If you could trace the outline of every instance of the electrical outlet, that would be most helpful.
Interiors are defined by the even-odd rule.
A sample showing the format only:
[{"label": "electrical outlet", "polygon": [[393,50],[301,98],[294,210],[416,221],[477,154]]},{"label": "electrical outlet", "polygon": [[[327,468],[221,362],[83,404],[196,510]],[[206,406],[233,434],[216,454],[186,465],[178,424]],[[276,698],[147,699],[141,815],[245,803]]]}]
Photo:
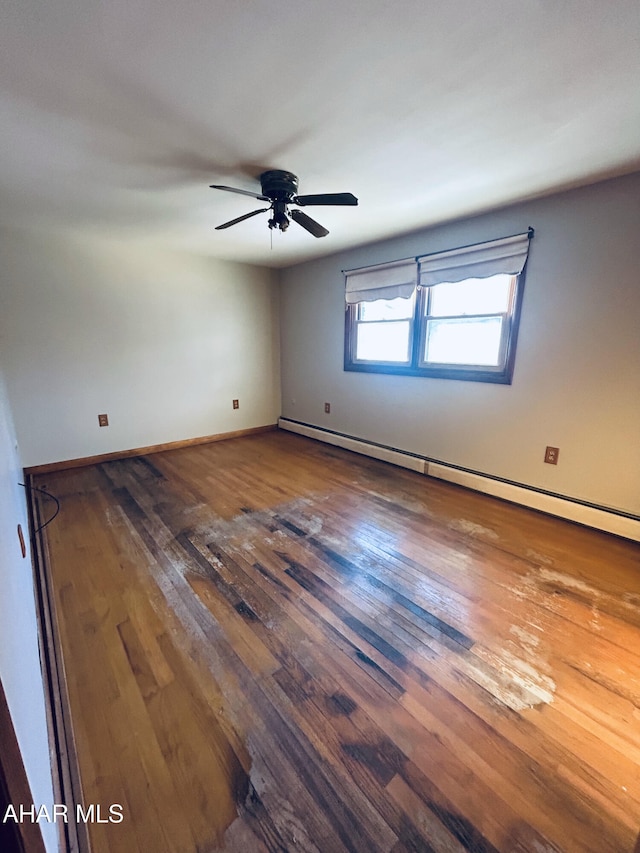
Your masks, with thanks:
[{"label": "electrical outlet", "polygon": [[330,403],[326,402],[324,404],[324,412],[328,414],[331,412],[331,407]]},{"label": "electrical outlet", "polygon": [[22,529],[21,524],[17,524],[17,530],[20,546],[22,557],[25,558],[26,556],[26,545]]},{"label": "electrical outlet", "polygon": [[234,411],[235,409],[239,409],[239,400],[237,399],[233,399],[232,403]]},{"label": "electrical outlet", "polygon": [[544,462],[549,464],[556,465],[558,464],[559,448],[547,446],[545,451]]},{"label": "electrical outlet", "polygon": [[107,427],[109,426],[108,415],[106,414],[99,414],[98,417],[99,426],[102,427]]}]

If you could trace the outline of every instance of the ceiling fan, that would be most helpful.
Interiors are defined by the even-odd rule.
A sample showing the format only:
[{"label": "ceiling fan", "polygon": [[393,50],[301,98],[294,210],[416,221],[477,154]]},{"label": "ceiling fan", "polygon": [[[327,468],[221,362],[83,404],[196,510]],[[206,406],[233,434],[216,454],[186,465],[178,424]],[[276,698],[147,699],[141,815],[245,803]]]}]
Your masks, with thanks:
[{"label": "ceiling fan", "polygon": [[263,212],[272,211],[272,216],[268,222],[270,229],[278,228],[282,231],[287,230],[291,218],[314,236],[318,238],[326,236],[329,231],[302,211],[296,209],[288,210],[289,205],[306,206],[316,205],[353,206],[358,205],[358,199],[350,193],[335,193],[297,196],[298,186],[298,177],[290,172],[279,170],[267,170],[258,177],[261,183],[261,194],[221,185],[211,185],[211,188],[246,195],[261,201],[270,202],[270,206],[256,210],[236,218],[216,227],[216,230],[222,230]]}]

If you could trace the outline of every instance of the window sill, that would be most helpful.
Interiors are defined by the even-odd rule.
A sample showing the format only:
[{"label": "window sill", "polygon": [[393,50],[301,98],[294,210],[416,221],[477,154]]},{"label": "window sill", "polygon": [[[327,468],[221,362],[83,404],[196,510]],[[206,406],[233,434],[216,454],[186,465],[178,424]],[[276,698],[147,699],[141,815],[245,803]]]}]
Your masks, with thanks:
[{"label": "window sill", "polygon": [[416,368],[405,365],[370,363],[345,362],[344,370],[350,372],[374,373],[383,374],[469,381],[499,384],[512,384],[512,375],[506,370],[487,370],[463,367],[459,368],[440,367],[424,368]]}]

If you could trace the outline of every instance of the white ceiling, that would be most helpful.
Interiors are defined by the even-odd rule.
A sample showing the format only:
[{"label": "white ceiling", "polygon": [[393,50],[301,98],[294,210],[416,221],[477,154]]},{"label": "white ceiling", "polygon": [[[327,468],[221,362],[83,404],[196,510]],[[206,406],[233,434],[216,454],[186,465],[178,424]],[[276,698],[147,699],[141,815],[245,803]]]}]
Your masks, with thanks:
[{"label": "white ceiling", "polygon": [[[43,226],[96,229],[236,260],[281,266],[498,205],[640,168],[640,2],[633,0],[249,0],[2,0],[0,15],[0,220]],[[219,233],[214,226],[263,205],[245,197],[209,190],[210,182],[260,190],[255,177],[266,168],[284,168],[300,176],[300,193],[351,192],[360,198],[360,207],[306,209],[332,232],[318,241],[294,223],[286,234],[269,232],[266,213]]]}]

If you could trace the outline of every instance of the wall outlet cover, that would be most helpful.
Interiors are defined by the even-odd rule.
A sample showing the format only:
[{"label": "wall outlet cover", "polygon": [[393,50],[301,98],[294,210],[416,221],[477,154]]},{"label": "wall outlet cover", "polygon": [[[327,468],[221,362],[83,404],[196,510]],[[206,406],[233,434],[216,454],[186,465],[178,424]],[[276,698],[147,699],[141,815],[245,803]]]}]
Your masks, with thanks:
[{"label": "wall outlet cover", "polygon": [[22,529],[21,524],[17,524],[17,530],[20,546],[22,557],[25,558],[26,556],[26,545]]},{"label": "wall outlet cover", "polygon": [[555,447],[547,446],[545,451],[544,462],[549,464],[558,465],[559,448]]}]

